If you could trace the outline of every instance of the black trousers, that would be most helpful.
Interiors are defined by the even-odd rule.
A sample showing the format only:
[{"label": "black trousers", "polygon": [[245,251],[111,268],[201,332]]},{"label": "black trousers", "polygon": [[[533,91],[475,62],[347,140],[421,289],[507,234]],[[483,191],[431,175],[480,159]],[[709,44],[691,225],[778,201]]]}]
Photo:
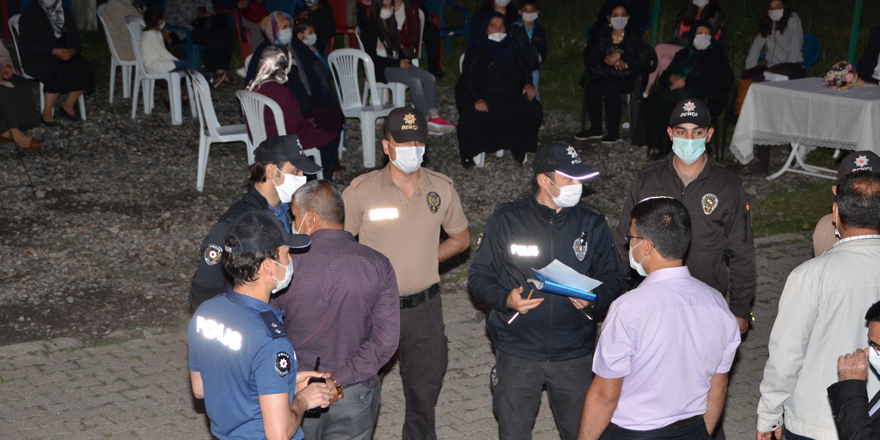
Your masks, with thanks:
[{"label": "black trousers", "polygon": [[439,29],[434,22],[426,19],[422,39],[425,44],[427,63],[427,70],[432,73],[440,72],[440,60],[442,55],[440,49],[440,42],[441,42]]},{"label": "black trousers", "polygon": [[619,136],[622,107],[622,94],[632,92],[634,85],[633,81],[620,78],[596,78],[588,81],[584,84],[584,88],[587,110],[592,128],[602,128],[602,104],[604,100],[606,122],[606,133],[612,136]]},{"label": "black trousers", "polygon": [[221,69],[226,70],[230,68],[231,59],[237,42],[237,37],[234,30],[224,26],[211,26],[213,27],[202,29],[193,29],[191,33],[193,39],[193,43],[204,47],[205,49],[202,59],[205,67],[205,71],[213,73]]},{"label": "black trousers", "polygon": [[399,351],[400,368],[406,403],[405,419],[402,434],[403,440],[436,440],[435,421],[435,405],[439,395],[448,359],[448,342],[443,323],[441,295],[437,294],[425,303],[415,307],[400,310],[401,321]]},{"label": "black trousers", "polygon": [[666,427],[647,431],[637,431],[625,429],[612,424],[605,430],[599,440],[652,440],[656,439],[671,440],[711,440],[702,416],[695,416],[694,418],[678,422]]}]

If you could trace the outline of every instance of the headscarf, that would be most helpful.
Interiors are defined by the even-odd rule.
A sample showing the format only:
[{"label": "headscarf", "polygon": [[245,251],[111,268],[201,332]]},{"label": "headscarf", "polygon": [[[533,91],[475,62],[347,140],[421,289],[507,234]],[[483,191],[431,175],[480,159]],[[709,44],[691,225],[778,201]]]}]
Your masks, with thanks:
[{"label": "headscarf", "polygon": [[262,20],[262,31],[265,37],[276,45],[283,45],[279,39],[279,34],[280,32],[278,23],[280,18],[284,18],[290,21],[292,27],[293,23],[293,19],[287,13],[280,11],[274,11]]},{"label": "headscarf", "polygon": [[[678,74],[686,78],[698,65],[709,51],[713,49],[717,44],[714,38],[711,34],[712,28],[711,23],[707,20],[697,20],[692,24],[688,37],[688,45],[686,49],[688,54],[684,61],[680,64]],[[696,32],[699,27],[707,27],[710,31],[711,43],[705,50],[698,50],[694,45],[694,40],[696,36]]]},{"label": "headscarf", "polygon": [[509,25],[504,15],[496,11],[485,14],[483,21],[481,31],[477,36],[474,36],[476,40],[476,44],[486,49],[492,54],[493,60],[496,65],[503,65],[511,68],[515,68],[513,57],[514,52],[518,49],[516,42],[509,36],[499,43],[492,40],[488,39],[488,27],[492,19],[497,17],[503,19],[505,23],[505,30]]},{"label": "headscarf", "polygon": [[259,63],[257,72],[254,78],[246,88],[249,91],[257,91],[263,83],[274,81],[284,85],[287,82],[288,74],[292,67],[292,57],[287,46],[269,45],[263,51]]},{"label": "headscarf", "polygon": [[63,32],[65,21],[64,12],[62,2],[62,0],[39,0],[40,5],[46,14],[53,28],[55,38],[61,38]]}]

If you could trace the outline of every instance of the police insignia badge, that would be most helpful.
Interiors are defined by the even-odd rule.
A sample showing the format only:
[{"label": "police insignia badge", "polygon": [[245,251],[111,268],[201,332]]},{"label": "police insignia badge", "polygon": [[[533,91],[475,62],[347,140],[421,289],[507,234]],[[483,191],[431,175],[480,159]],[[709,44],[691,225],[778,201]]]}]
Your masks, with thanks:
[{"label": "police insignia badge", "polygon": [[285,352],[276,352],[275,367],[276,372],[280,377],[284,377],[288,375],[291,369],[290,355]]},{"label": "police insignia badge", "polygon": [[703,196],[702,197],[701,201],[704,214],[709,215],[715,210],[718,204],[718,197],[712,193],[708,193]]},{"label": "police insignia badge", "polygon": [[432,213],[436,213],[441,205],[441,199],[437,192],[431,192],[427,194],[427,202],[430,209]]},{"label": "police insignia badge", "polygon": [[204,256],[205,262],[210,266],[216,265],[219,261],[221,257],[222,253],[222,248],[218,245],[210,244],[205,251]]},{"label": "police insignia badge", "polygon": [[579,237],[574,240],[573,247],[574,252],[576,256],[579,261],[583,261],[588,247],[586,240],[583,233]]},{"label": "police insignia badge", "polygon": [[477,239],[475,251],[479,250],[483,241],[484,235],[484,234],[485,233],[481,232]]}]

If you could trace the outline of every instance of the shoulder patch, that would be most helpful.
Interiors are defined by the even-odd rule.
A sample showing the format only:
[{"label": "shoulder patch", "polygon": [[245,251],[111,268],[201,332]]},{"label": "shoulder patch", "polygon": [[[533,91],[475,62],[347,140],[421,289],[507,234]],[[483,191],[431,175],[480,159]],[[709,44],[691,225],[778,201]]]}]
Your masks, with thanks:
[{"label": "shoulder patch", "polygon": [[260,315],[266,325],[269,332],[273,339],[288,338],[288,335],[281,322],[280,322],[272,311],[265,311],[260,313]]},{"label": "shoulder patch", "polygon": [[219,245],[213,244],[209,244],[205,250],[204,255],[204,259],[207,265],[212,266],[218,264],[221,258],[222,254],[222,249]]},{"label": "shoulder patch", "polygon": [[276,353],[275,358],[275,369],[277,374],[282,378],[287,376],[291,370],[291,364],[290,355],[286,352],[281,351]]}]

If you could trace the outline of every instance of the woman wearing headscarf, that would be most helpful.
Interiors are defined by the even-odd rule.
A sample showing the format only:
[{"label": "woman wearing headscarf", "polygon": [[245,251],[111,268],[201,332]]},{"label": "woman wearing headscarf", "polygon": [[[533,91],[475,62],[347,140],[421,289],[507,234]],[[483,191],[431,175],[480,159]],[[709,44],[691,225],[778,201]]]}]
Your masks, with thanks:
[{"label": "woman wearing headscarf", "polygon": [[[636,132],[633,138],[633,145],[648,145],[649,159],[663,159],[671,149],[671,142],[667,133],[668,121],[674,106],[680,101],[687,98],[696,98],[706,101],[704,97],[729,91],[735,78],[723,46],[715,41],[710,22],[702,20],[693,23],[688,46],[677,53],[667,69],[660,77],[658,85],[650,96],[642,103]],[[707,103],[711,115],[718,116],[727,100],[714,100]]]},{"label": "woman wearing headscarf", "polygon": [[[288,46],[273,46],[266,47],[262,52],[254,79],[247,85],[247,90],[259,93],[275,101],[280,107],[283,113],[283,118],[287,134],[297,135],[304,149],[318,148],[322,162],[324,178],[331,181],[338,153],[339,133],[328,132],[318,128],[311,122],[305,119],[301,113],[299,104],[293,93],[284,85],[288,80],[288,76],[291,70],[293,61],[292,52]],[[263,118],[268,136],[279,135],[271,109],[265,107]]]},{"label": "woman wearing headscarf", "polygon": [[95,76],[93,68],[81,54],[82,42],[72,13],[62,7],[62,0],[38,0],[26,8],[19,20],[21,61],[25,72],[43,84],[45,105],[41,118],[44,125],[51,126],[57,125],[54,119],[53,110],[61,94],[68,94],[61,107],[60,115],[74,121],[80,120],[76,107],[79,97],[94,92]]},{"label": "woman wearing headscarf", "polygon": [[[644,42],[640,33],[629,25],[629,14],[623,3],[618,2],[610,11],[607,25],[597,25],[583,54],[584,58],[585,70],[582,80],[585,93],[585,100],[590,119],[591,128],[576,134],[576,139],[583,140],[600,136],[604,142],[616,142],[620,137],[620,128],[622,105],[621,94],[633,91],[635,76],[648,69],[651,62],[653,49]],[[602,119],[602,105],[604,99],[607,133],[603,138]]]},{"label": "woman wearing headscarf", "polygon": [[28,137],[21,132],[19,127],[34,126],[38,124],[38,115],[37,98],[33,83],[14,73],[12,59],[7,49],[0,43],[0,142],[12,142],[22,148],[29,150],[38,150],[43,147],[42,141]]},{"label": "woman wearing headscarf", "polygon": [[507,37],[503,15],[493,11],[485,16],[481,34],[471,35],[477,42],[467,49],[460,77],[455,88],[456,105],[459,111],[458,138],[462,165],[466,168],[474,166],[472,158],[481,153],[506,149],[510,150],[516,163],[521,165],[527,152],[536,152],[538,131],[542,122],[543,106],[535,99],[536,91],[532,84],[532,76],[516,42]]},{"label": "woman wearing headscarf", "polygon": [[[503,16],[505,27],[508,27],[515,22],[521,19],[516,5],[510,0],[482,0],[482,4],[474,13],[471,19],[471,27],[470,36],[482,34],[485,30],[484,22],[487,16],[493,12],[497,12]],[[469,46],[473,45],[476,41],[472,37]]]}]

